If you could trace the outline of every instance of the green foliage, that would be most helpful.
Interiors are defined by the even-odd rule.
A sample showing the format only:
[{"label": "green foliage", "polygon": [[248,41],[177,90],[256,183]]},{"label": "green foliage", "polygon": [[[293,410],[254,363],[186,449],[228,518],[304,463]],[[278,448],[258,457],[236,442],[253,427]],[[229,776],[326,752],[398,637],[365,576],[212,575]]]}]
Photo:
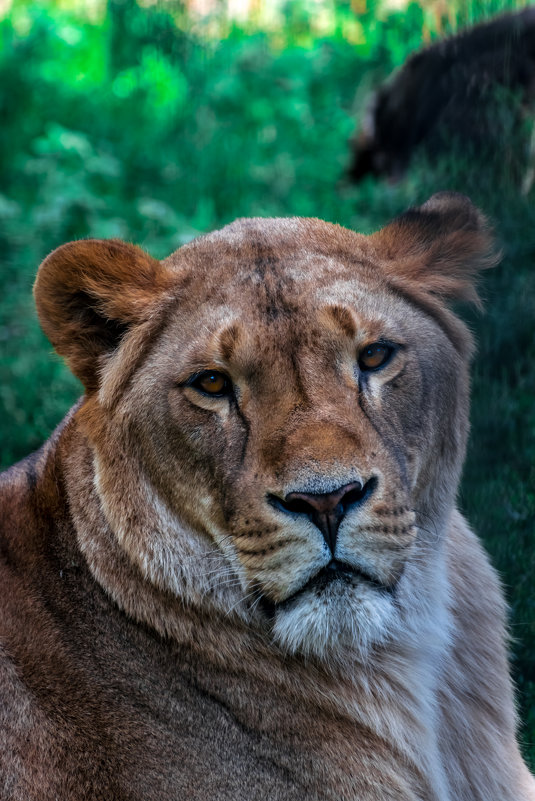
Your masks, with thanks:
[{"label": "green foliage", "polygon": [[474,368],[472,435],[460,500],[500,569],[511,601],[515,675],[519,686],[526,754],[535,767],[535,547],[535,325],[535,206],[518,191],[518,173],[527,170],[526,137],[507,129],[507,115],[499,123],[507,139],[494,155],[458,152],[436,165],[421,159],[398,186],[368,180],[356,188],[345,184],[342,175],[349,160],[348,141],[363,115],[367,93],[426,40],[518,3],[483,0],[447,4],[448,13],[441,19],[430,5],[412,3],[402,11],[390,11],[378,1],[325,3],[326,15],[305,1],[288,3],[277,24],[261,25],[253,19],[238,25],[221,12],[217,18],[193,21],[179,4],[143,7],[132,0],[111,0],[96,21],[78,5],[69,12],[52,3],[16,2],[0,26],[0,283],[0,460],[5,466],[39,446],[81,391],[40,333],[31,301],[31,286],[38,263],[53,248],[70,239],[88,236],[125,238],[161,257],[196,235],[243,215],[314,215],[369,233],[401,210],[443,188],[465,191],[493,217],[506,255],[503,264],[484,280],[487,316],[470,319],[480,345]]}]

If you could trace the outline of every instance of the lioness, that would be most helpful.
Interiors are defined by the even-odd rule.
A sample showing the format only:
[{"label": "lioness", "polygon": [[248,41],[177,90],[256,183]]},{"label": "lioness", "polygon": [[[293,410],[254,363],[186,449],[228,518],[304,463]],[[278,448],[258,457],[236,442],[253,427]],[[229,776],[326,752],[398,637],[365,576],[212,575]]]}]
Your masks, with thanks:
[{"label": "lioness", "polygon": [[443,192],[368,237],[313,219],[245,219],[194,241],[161,262],[125,242],[89,240],[65,244],[45,259],[37,277],[35,296],[42,327],[87,391],[42,449],[2,476],[0,797],[5,801],[120,801],[266,801],[524,801],[535,798],[535,785],[517,750],[513,696],[506,661],[503,594],[480,544],[454,506],[468,428],[468,372],[472,343],[466,327],[446,306],[450,298],[475,298],[473,277],[496,260],[484,218],[465,197]]}]

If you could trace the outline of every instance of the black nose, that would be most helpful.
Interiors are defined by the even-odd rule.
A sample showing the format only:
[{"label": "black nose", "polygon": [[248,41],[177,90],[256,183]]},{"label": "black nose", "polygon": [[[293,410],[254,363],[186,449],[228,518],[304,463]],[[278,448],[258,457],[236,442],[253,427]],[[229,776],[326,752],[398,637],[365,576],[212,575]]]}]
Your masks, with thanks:
[{"label": "black nose", "polygon": [[365,483],[352,482],[330,493],[320,494],[295,492],[289,493],[283,500],[271,494],[268,500],[278,508],[288,512],[306,515],[320,530],[329,548],[334,555],[338,530],[341,522],[348,510],[358,504],[362,503],[372,492],[376,483],[376,479],[372,478]]}]

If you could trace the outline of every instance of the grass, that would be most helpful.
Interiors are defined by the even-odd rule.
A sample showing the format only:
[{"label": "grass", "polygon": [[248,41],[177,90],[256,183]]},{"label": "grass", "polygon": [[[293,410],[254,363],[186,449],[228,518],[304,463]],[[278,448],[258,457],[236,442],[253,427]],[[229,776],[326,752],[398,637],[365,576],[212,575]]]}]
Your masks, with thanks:
[{"label": "grass", "polygon": [[414,3],[406,12],[391,12],[372,2],[358,17],[343,2],[320,26],[304,3],[293,3],[280,25],[236,24],[225,18],[194,24],[178,6],[156,6],[145,9],[130,0],[112,0],[95,20],[74,7],[17,2],[0,25],[0,210],[0,462],[6,466],[39,446],[80,393],[80,387],[52,352],[38,326],[30,293],[37,265],[50,250],[67,240],[86,236],[126,238],[161,258],[194,236],[243,215],[314,215],[369,233],[403,209],[444,188],[467,192],[493,219],[505,253],[503,264],[485,278],[486,315],[467,313],[480,345],[474,364],[472,433],[460,501],[503,577],[511,607],[514,671],[519,690],[524,752],[535,769],[535,402],[535,209],[531,195],[523,198],[510,174],[511,158],[522,158],[523,140],[512,133],[501,151],[482,160],[458,154],[436,165],[420,160],[397,186],[370,180],[355,188],[342,181],[349,156],[347,142],[362,117],[367,92],[422,42],[459,23],[484,17],[501,7],[494,2],[462,3],[443,21]]}]

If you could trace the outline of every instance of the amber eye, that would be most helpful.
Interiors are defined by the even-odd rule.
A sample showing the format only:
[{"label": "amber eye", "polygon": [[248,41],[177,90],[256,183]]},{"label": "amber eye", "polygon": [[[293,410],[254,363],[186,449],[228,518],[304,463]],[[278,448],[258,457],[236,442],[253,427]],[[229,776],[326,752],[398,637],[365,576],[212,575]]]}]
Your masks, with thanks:
[{"label": "amber eye", "polygon": [[362,371],[369,371],[374,370],[384,365],[390,358],[394,351],[393,347],[384,343],[377,342],[371,344],[365,348],[361,352],[358,360],[359,366]]},{"label": "amber eye", "polygon": [[220,372],[207,370],[197,375],[193,380],[189,382],[190,386],[207,395],[217,397],[221,397],[231,394],[232,386],[230,379],[224,374]]}]

